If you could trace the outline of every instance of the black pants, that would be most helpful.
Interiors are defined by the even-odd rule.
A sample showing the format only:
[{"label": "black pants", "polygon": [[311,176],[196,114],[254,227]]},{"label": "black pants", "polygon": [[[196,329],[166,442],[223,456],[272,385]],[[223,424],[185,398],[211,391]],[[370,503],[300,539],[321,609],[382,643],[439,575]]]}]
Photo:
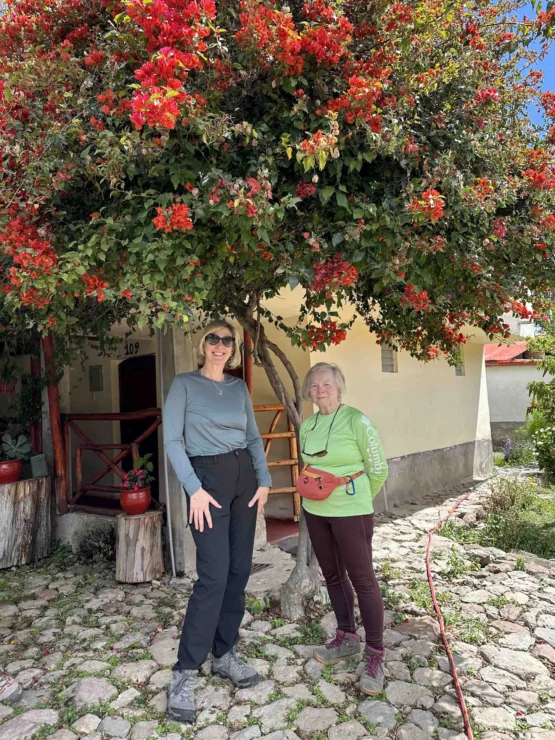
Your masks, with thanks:
[{"label": "black pants", "polygon": [[191,461],[204,489],[213,496],[222,508],[211,507],[213,527],[200,532],[192,524],[191,529],[197,550],[196,561],[198,578],[189,601],[178,651],[178,661],[174,669],[199,669],[211,650],[215,657],[221,657],[235,646],[245,609],[245,588],[251,571],[257,512],[257,505],[247,507],[258,487],[257,480],[250,455],[247,450],[240,449],[226,454],[204,457],[193,457]]},{"label": "black pants", "polygon": [[381,650],[383,646],[384,607],[379,585],[374,573],[372,559],[372,543],[374,515],[335,517],[318,516],[305,511],[305,515],[311,541],[326,582],[331,603],[337,619],[339,629],[345,632],[356,633],[353,585],[357,595],[362,620],[366,633],[366,642],[370,647]]}]

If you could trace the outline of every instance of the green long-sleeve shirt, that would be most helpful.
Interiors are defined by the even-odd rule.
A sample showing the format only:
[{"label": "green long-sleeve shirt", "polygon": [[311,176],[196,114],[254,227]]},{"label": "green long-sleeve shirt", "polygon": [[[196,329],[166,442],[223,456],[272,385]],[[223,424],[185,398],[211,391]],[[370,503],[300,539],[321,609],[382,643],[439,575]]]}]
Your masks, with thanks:
[{"label": "green long-sleeve shirt", "polygon": [[[335,489],[329,497],[322,501],[303,499],[303,508],[312,514],[331,517],[356,516],[374,513],[373,500],[382,487],[388,475],[388,468],[384,452],[376,428],[362,412],[344,404],[338,411],[334,421],[334,414],[324,415],[314,415],[303,422],[300,431],[300,439],[303,463],[338,476],[350,475],[364,469],[366,473],[354,481],[355,495],[347,495],[344,484]],[[327,450],[328,454],[323,457],[315,457],[311,454],[325,449],[329,430],[333,422]]]}]

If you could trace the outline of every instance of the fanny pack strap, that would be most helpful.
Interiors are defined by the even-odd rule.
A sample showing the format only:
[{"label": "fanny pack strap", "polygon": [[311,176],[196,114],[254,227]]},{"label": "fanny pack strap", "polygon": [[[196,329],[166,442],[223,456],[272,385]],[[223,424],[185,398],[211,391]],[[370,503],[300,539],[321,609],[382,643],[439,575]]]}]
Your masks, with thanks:
[{"label": "fanny pack strap", "polygon": [[352,475],[340,477],[338,479],[340,482],[340,484],[346,484],[352,481],[361,476],[364,472],[365,471],[360,471]]},{"label": "fanny pack strap", "polygon": [[[352,475],[337,477],[338,485],[345,485],[361,476],[364,472],[364,469]],[[318,475],[318,473],[307,470],[308,465],[306,465],[301,469],[301,474],[314,478],[319,478],[322,477]]]}]

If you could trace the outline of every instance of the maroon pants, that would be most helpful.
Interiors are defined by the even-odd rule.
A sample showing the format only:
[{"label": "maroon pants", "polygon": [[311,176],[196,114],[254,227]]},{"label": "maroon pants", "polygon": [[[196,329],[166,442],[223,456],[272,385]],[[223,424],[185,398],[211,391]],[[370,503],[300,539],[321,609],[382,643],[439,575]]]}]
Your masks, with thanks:
[{"label": "maroon pants", "polygon": [[354,598],[353,587],[356,592],[367,642],[371,647],[379,650],[383,649],[383,633],[384,611],[382,596],[373,568],[372,557],[373,514],[367,515],[340,517],[327,517],[314,515],[305,511],[308,529],[314,550],[326,581],[331,603],[337,619],[339,629],[345,632],[356,633],[354,609]]}]

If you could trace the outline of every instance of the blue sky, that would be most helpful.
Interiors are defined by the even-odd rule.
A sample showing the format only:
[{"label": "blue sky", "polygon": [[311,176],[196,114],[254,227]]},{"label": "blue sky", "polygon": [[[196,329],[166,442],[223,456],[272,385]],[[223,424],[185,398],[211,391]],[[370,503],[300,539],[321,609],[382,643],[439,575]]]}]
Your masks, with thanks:
[{"label": "blue sky", "polygon": [[[536,67],[544,72],[544,77],[542,86],[545,91],[549,90],[555,92],[555,37],[549,55]],[[520,15],[525,15],[529,18],[535,18],[537,13],[530,4]],[[531,118],[534,122],[541,123],[542,117],[535,108],[530,111]],[[542,10],[546,10],[547,0],[543,0],[542,4],[543,6]]]}]

